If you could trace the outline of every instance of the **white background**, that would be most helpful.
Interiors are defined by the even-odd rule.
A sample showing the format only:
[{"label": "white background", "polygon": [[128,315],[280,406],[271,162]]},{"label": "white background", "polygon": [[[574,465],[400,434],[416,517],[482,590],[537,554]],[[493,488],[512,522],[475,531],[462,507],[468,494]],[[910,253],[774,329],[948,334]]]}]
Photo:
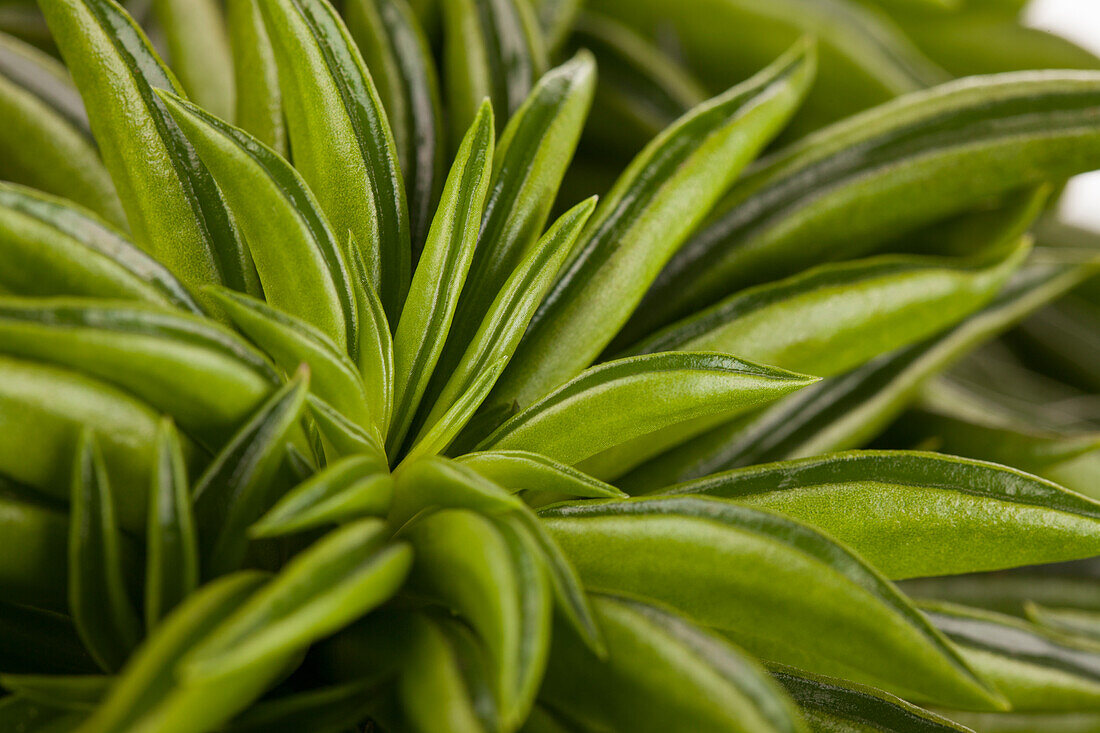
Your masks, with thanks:
[{"label": "white background", "polygon": [[[1100,55],[1100,0],[1032,0],[1027,11],[1027,21],[1029,25],[1063,35]],[[1100,230],[1100,171],[1081,176],[1072,181],[1066,192],[1062,205],[1063,216],[1070,222]]]}]

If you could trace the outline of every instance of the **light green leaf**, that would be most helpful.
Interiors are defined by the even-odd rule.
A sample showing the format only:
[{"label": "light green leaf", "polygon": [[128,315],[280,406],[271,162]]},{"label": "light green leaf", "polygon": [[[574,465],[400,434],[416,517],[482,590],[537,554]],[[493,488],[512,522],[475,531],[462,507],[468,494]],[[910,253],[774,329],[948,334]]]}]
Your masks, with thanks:
[{"label": "light green leaf", "polygon": [[236,109],[233,117],[234,123],[285,158],[288,150],[287,135],[282,96],[274,53],[258,4],[258,0],[227,0],[226,10],[236,90]]},{"label": "light green leaf", "polygon": [[538,311],[509,368],[495,392],[494,402],[517,402],[523,407],[575,376],[596,359],[630,315],[659,271],[727,188],[792,115],[812,79],[815,66],[813,46],[801,44],[758,75],[687,114],[648,145],[629,166],[596,211],[564,271]]},{"label": "light green leaf", "polygon": [[324,455],[331,461],[338,457],[362,453],[385,457],[381,439],[376,432],[369,432],[351,422],[332,406],[313,395],[308,395],[307,400],[311,414],[317,427],[324,445]]},{"label": "light green leaf", "polygon": [[718,629],[757,657],[880,687],[900,695],[935,699],[939,704],[998,709],[1002,701],[980,681],[940,635],[887,580],[850,551],[808,527],[785,518],[718,499],[677,497],[565,504],[543,510],[539,517],[578,571],[586,587],[651,598],[679,610],[695,622]]},{"label": "light green leaf", "polygon": [[355,246],[348,246],[352,286],[355,293],[359,320],[359,341],[354,353],[367,403],[372,413],[375,428],[384,435],[388,429],[393,407],[394,369],[393,340],[389,324],[381,301],[371,282],[360,251]]},{"label": "light green leaf", "polygon": [[166,44],[169,62],[179,79],[181,86],[196,103],[222,119],[233,121],[236,107],[236,92],[233,63],[227,29],[227,20],[218,0],[153,0],[152,6]]},{"label": "light green leaf", "polygon": [[496,514],[525,509],[523,502],[470,468],[451,460],[435,456],[428,456],[402,466],[395,475],[396,483],[393,505],[388,519],[392,526],[400,527],[426,509],[435,507],[467,509],[486,514]]},{"label": "light green leaf", "polygon": [[468,453],[455,458],[458,463],[468,466],[495,483],[513,492],[528,492],[573,498],[621,498],[626,495],[617,488],[538,453],[505,450]]}]

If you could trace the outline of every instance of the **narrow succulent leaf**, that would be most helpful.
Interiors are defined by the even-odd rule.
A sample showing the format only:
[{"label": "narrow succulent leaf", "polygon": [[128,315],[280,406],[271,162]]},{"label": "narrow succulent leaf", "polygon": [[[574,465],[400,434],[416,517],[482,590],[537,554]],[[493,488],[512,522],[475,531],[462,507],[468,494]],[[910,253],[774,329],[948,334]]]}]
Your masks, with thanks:
[{"label": "narrow succulent leaf", "polygon": [[[907,230],[971,208],[990,197],[1092,169],[1100,165],[1100,137],[1091,123],[1100,104],[1100,72],[1036,72],[967,79],[905,96],[815,134],[771,158],[737,186],[715,210],[708,223],[690,238],[658,279],[627,333],[635,338],[710,303],[734,289],[789,275],[820,262],[857,256],[878,249]],[[966,177],[949,173],[965,169]]]},{"label": "narrow succulent leaf", "polygon": [[220,306],[230,320],[251,340],[273,359],[284,372],[291,373],[301,364],[309,365],[311,390],[357,424],[367,426],[373,424],[363,383],[355,363],[326,336],[307,323],[269,306],[263,301],[223,288],[208,290],[209,297]]},{"label": "narrow succulent leaf", "polygon": [[1095,579],[1086,575],[1051,573],[1035,568],[1025,568],[1006,572],[909,580],[899,583],[899,587],[910,597],[922,601],[942,601],[1025,618],[1029,604],[1040,604],[1047,607],[1072,608],[1090,612],[1100,612],[1100,596],[1096,592]]},{"label": "narrow succulent leaf", "polygon": [[117,230],[64,201],[21,186],[0,183],[0,251],[8,265],[0,270],[0,287],[15,294],[48,296],[67,295],[139,300],[151,303],[169,305],[198,314],[201,310],[187,289],[165,268],[131,243]]},{"label": "narrow succulent leaf", "polygon": [[69,531],[69,519],[62,506],[54,506],[30,496],[19,495],[0,482],[0,536],[4,536],[4,543],[0,547],[0,585],[7,603],[33,606],[59,612],[66,610],[67,596],[67,555]]},{"label": "narrow succulent leaf", "polygon": [[[905,696],[919,695],[945,705],[998,709],[1002,702],[975,675],[935,629],[904,598],[893,585],[850,551],[806,526],[780,516],[716,499],[679,497],[563,504],[540,511],[541,520],[576,568],[587,587],[651,598],[681,611],[696,622],[719,630],[760,658],[874,685]],[[809,593],[816,601],[806,604]]]},{"label": "narrow succulent leaf", "polygon": [[[542,77],[528,98],[508,123],[498,145],[493,166],[493,176],[478,241],[448,347],[443,356],[442,364],[454,366],[468,347],[494,305],[500,303],[498,296],[514,283],[516,269],[531,263],[530,254],[545,226],[554,199],[577,144],[591,104],[596,72],[591,55],[582,52]],[[568,230],[559,228],[556,233],[563,247]],[[571,217],[580,217],[582,209],[573,209]],[[558,227],[566,226],[566,219],[558,221]],[[541,244],[548,243],[544,235]]]},{"label": "narrow succulent leaf", "polygon": [[155,438],[159,416],[150,407],[119,389],[77,373],[48,365],[0,356],[0,431],[6,438],[0,442],[0,474],[57,499],[69,501],[72,491],[71,463],[74,449],[83,430],[90,429],[95,433],[117,501],[116,508],[119,525],[128,530],[142,529],[146,520],[146,486],[154,462]]},{"label": "narrow succulent leaf", "polygon": [[387,117],[364,62],[342,19],[327,0],[261,0],[260,6],[275,53],[295,166],[309,185],[336,233],[352,232],[391,321],[396,322],[404,301],[410,277],[410,234],[404,187],[397,153]]},{"label": "narrow succulent leaf", "polygon": [[582,0],[535,0],[532,4],[535,10],[548,53],[554,54],[570,34],[574,27],[574,22],[582,7]]},{"label": "narrow succulent leaf", "polygon": [[287,437],[301,415],[309,385],[309,369],[301,369],[287,384],[269,397],[225,445],[196,483],[193,491],[195,515],[199,535],[203,577],[215,577],[236,569],[244,557],[248,542],[246,531],[279,497],[273,494],[272,480],[281,462]]},{"label": "narrow succulent leaf", "polygon": [[344,733],[365,719],[374,702],[371,698],[372,682],[365,683],[356,681],[314,689],[260,702],[254,705],[232,721],[226,729],[227,733],[292,733],[306,729],[314,733]]},{"label": "narrow succulent leaf", "polygon": [[499,115],[498,125],[503,126],[527,98],[535,81],[543,72],[546,65],[545,52],[529,6],[522,0],[458,0],[441,4],[444,38],[443,61],[444,79],[453,139],[457,142],[478,114],[478,108],[487,97]]},{"label": "narrow succulent leaf", "polygon": [[[497,294],[486,311],[476,315],[482,319],[475,332],[470,328],[466,316],[475,317],[474,313],[463,313],[463,300],[460,304],[450,342],[445,349],[425,395],[424,403],[433,405],[423,422],[429,427],[453,404],[495,360],[503,370],[514,352],[543,297],[552,285],[596,204],[594,197],[569,210],[552,226],[499,288],[492,291]],[[480,290],[471,280],[464,295],[481,297]],[[494,244],[494,240],[482,238],[484,245]],[[474,335],[468,340],[463,336],[472,331]],[[465,348],[462,355],[457,347]]]},{"label": "narrow succulent leaf", "polygon": [[384,435],[387,431],[393,407],[394,373],[394,362],[392,333],[381,300],[370,279],[359,248],[349,246],[348,251],[353,289],[355,293],[359,322],[359,341],[353,353],[361,378],[362,387],[377,430]]},{"label": "narrow succulent leaf", "polygon": [[268,304],[308,322],[344,349],[356,340],[356,312],[343,254],[314,197],[299,174],[273,151],[242,130],[233,127],[174,95],[158,91],[159,96],[217,182],[246,239]]},{"label": "narrow succulent leaf", "polygon": [[199,577],[199,560],[197,539],[185,462],[179,440],[171,421],[164,419],[158,431],[156,464],[150,485],[149,514],[147,525],[145,588],[144,608],[146,633],[152,631],[169,612],[196,590]]},{"label": "narrow succulent leaf", "polygon": [[389,517],[390,525],[400,527],[426,509],[438,507],[467,509],[487,514],[505,513],[525,509],[523,502],[470,468],[449,459],[438,457],[424,457],[401,468],[395,475],[396,483],[393,503]]},{"label": "narrow succulent leaf", "polygon": [[637,468],[618,483],[632,493],[641,493],[740,466],[808,456],[859,447],[880,433],[916,398],[920,386],[980,344],[1001,333],[1022,318],[1077,286],[1095,270],[1091,265],[1035,264],[1023,268],[988,306],[944,334],[878,358],[845,375],[812,386],[745,421],[734,420]]},{"label": "narrow succulent leaf", "polygon": [[65,367],[118,386],[173,417],[186,433],[211,450],[219,447],[277,386],[279,377],[263,355],[226,328],[210,320],[159,306],[97,300],[8,298],[0,297],[0,352]]},{"label": "narrow succulent leaf", "polygon": [[177,82],[165,67],[134,20],[114,0],[43,0],[39,4],[84,101],[93,133],[127,215],[136,242],[191,287],[217,282],[247,292],[258,292],[255,270],[219,189],[155,91],[181,92]]},{"label": "narrow succulent leaf", "polygon": [[3,656],[3,672],[39,674],[94,674],[101,671],[84,646],[69,616],[28,606],[0,602],[0,652]]},{"label": "narrow succulent leaf", "polygon": [[473,253],[488,185],[494,147],[493,112],[487,102],[481,109],[458,152],[444,188],[443,194],[394,336],[395,387],[393,416],[387,438],[387,446],[392,455],[401,446],[444,345]]},{"label": "narrow succulent leaf", "polygon": [[402,584],[412,563],[412,554],[406,542],[388,542],[389,534],[382,519],[367,518],[333,531],[291,560],[284,569],[214,630],[183,662],[181,673],[185,679],[224,679],[263,662],[281,659],[338,630],[391,597]]},{"label": "narrow succulent leaf", "polygon": [[460,395],[436,421],[427,423],[403,460],[415,461],[425,456],[442,454],[468,423],[487,396],[507,364],[507,358],[500,358],[495,362],[487,365],[473,380],[466,391]]},{"label": "narrow succulent leaf", "polygon": [[610,651],[606,660],[599,660],[566,629],[557,630],[541,698],[546,704],[565,711],[585,729],[628,730],[653,733],[673,729],[739,732],[790,733],[807,730],[794,707],[761,666],[724,639],[693,625],[687,619],[642,601],[600,594],[592,602]]},{"label": "narrow succulent leaf", "polygon": [[458,457],[457,462],[467,466],[506,489],[516,492],[534,492],[539,495],[558,496],[570,498],[622,498],[626,495],[617,488],[538,453],[503,450],[468,453]]},{"label": "narrow succulent leaf", "polygon": [[224,681],[216,688],[186,688],[176,676],[179,661],[220,623],[242,604],[264,582],[264,575],[254,572],[243,572],[217,580],[201,588],[174,611],[136,651],[111,689],[105,701],[83,725],[77,728],[78,733],[120,733],[141,728],[174,733],[196,733],[214,728],[261,693],[278,671],[254,669],[229,684]]},{"label": "narrow succulent leaf", "polygon": [[276,503],[248,532],[254,538],[279,536],[303,531],[331,524],[338,524],[366,516],[384,516],[388,513],[393,493],[393,482],[383,456],[353,455],[334,461],[294,488]]},{"label": "narrow succulent leaf", "polygon": [[236,107],[236,93],[232,56],[227,29],[227,20],[220,4],[215,0],[153,0],[152,7],[165,42],[169,62],[182,87],[194,102],[222,119],[233,121]]},{"label": "narrow succulent leaf", "polygon": [[779,282],[755,287],[737,294],[642,341],[629,353],[648,353],[660,351],[718,351],[796,371],[807,371],[823,377],[845,372],[881,354],[930,337],[961,320],[988,303],[1029,254],[1030,243],[1024,241],[995,256],[960,262],[927,258],[886,256],[855,262],[823,266]]},{"label": "narrow succulent leaf", "polygon": [[[626,169],[594,215],[565,269],[541,306],[496,393],[496,402],[518,401],[522,407],[578,374],[601,353],[631,314],[659,271],[727,188],[794,113],[815,73],[814,47],[804,42],[753,78],[691,111],[649,144]],[[566,341],[571,348],[559,348]]]},{"label": "narrow succulent leaf", "polygon": [[1100,644],[1084,639],[1046,630],[1020,620],[987,612],[940,604],[921,606],[929,618],[960,650],[969,663],[1001,691],[1010,702],[1014,711],[1100,710]]},{"label": "narrow succulent leaf", "polygon": [[509,420],[479,446],[480,450],[524,450],[540,453],[563,464],[574,465],[618,448],[613,461],[600,467],[610,471],[653,450],[653,443],[668,439],[662,430],[748,410],[813,383],[817,379],[756,365],[721,354],[670,353],[638,356],[593,367]]},{"label": "narrow succulent leaf", "polygon": [[443,129],[443,115],[438,76],[427,37],[411,6],[404,0],[347,0],[344,12],[350,34],[356,42],[375,83],[393,135],[405,185],[414,265],[424,244],[443,183],[446,142]]},{"label": "narrow succulent leaf", "polygon": [[78,443],[73,474],[69,547],[69,610],[77,630],[86,647],[102,668],[109,672],[119,669],[137,643],[140,635],[140,623],[132,602],[127,594],[120,534],[115,517],[115,499],[110,488],[102,456],[91,433],[85,432]]},{"label": "narrow succulent leaf", "polygon": [[5,674],[0,676],[0,686],[24,699],[50,707],[65,710],[92,710],[103,700],[114,679],[105,675],[15,675]]},{"label": "narrow succulent leaf", "polygon": [[884,733],[974,733],[968,729],[936,714],[910,704],[885,692],[847,681],[823,677],[787,667],[776,667],[771,670],[772,675],[799,707],[811,730],[835,733],[864,733],[868,731],[880,731]]},{"label": "narrow succulent leaf", "polygon": [[324,454],[331,461],[338,457],[362,453],[385,457],[381,439],[374,431],[369,432],[350,421],[329,404],[313,395],[308,395],[307,400],[310,411],[325,447]]},{"label": "narrow succulent leaf", "polygon": [[885,575],[895,579],[964,573],[1100,556],[1100,503],[1069,491],[1053,483],[1012,468],[933,453],[897,451],[854,451],[750,467],[671,487],[661,494],[714,496],[780,513],[810,524],[851,547]]},{"label": "narrow succulent leaf", "polygon": [[126,220],[109,175],[90,136],[87,118],[79,95],[73,87],[67,71],[56,59],[15,38],[0,33],[0,112],[7,122],[0,131],[0,172],[4,179],[21,183],[68,199],[88,208],[117,226],[124,226]]},{"label": "narrow succulent leaf", "polygon": [[285,158],[288,150],[286,124],[277,67],[271,42],[259,8],[258,0],[226,0],[226,17],[233,63],[236,103],[233,123]]}]

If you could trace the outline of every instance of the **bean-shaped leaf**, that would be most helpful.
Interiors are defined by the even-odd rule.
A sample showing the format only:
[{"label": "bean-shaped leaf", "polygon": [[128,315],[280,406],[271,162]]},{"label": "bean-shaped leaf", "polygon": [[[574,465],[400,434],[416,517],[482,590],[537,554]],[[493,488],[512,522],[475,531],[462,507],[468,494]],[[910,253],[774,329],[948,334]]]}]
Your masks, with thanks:
[{"label": "bean-shaped leaf", "polygon": [[814,75],[815,57],[812,45],[801,44],[755,77],[690,112],[652,142],[637,156],[601,203],[559,279],[539,309],[496,393],[495,402],[518,401],[522,407],[578,374],[600,354],[628,318],[659,271],[736,177],[792,115]]},{"label": "bean-shaped leaf", "polygon": [[0,535],[6,539],[0,547],[0,589],[6,602],[31,605],[56,611],[65,611],[67,598],[66,578],[67,574],[68,518],[60,507],[53,506],[30,495],[21,496],[4,483],[0,481]]},{"label": "bean-shaped leaf", "polygon": [[303,178],[282,158],[244,131],[230,126],[180,98],[157,91],[162,100],[220,186],[246,238],[267,303],[312,324],[343,349],[357,340],[356,313],[345,262],[339,245]]},{"label": "bean-shaped leaf", "polygon": [[[599,467],[609,471],[652,450],[669,437],[668,429],[689,429],[694,423],[751,409],[813,383],[817,379],[756,365],[723,355],[672,352],[635,357],[595,366],[510,419],[481,444],[480,450],[528,450],[571,466],[587,460],[613,458]],[[645,403],[644,413],[628,407]]]},{"label": "bean-shaped leaf", "polygon": [[[458,357],[458,349],[445,348],[435,373],[426,391],[424,404],[433,404],[423,421],[425,427],[432,426],[459,396],[469,391],[474,381],[492,364],[502,360],[501,369],[506,366],[543,297],[552,285],[561,266],[570,253],[584,225],[595,207],[595,199],[591,198],[567,211],[547,232],[501,286],[464,352]],[[463,343],[462,335],[471,330],[464,322],[461,302],[453,335],[457,340],[448,347]]]},{"label": "bean-shaped leaf", "polygon": [[355,364],[329,338],[306,323],[269,306],[263,301],[222,288],[209,290],[209,297],[220,306],[234,324],[250,339],[262,349],[287,373],[291,373],[302,363],[309,365],[311,390],[357,424],[367,426],[372,425],[371,410],[381,407],[368,405],[363,384]]},{"label": "bean-shaped leaf", "polygon": [[286,157],[288,148],[285,115],[274,52],[258,4],[258,0],[227,0],[226,10],[235,79],[236,109],[233,118],[236,125],[248,132],[281,156]]},{"label": "bean-shaped leaf", "polygon": [[145,400],[152,406],[173,416],[182,429],[208,448],[217,449],[243,421],[271,393],[280,379],[264,356],[226,328],[210,320],[156,306],[83,300],[0,298],[0,352],[63,366],[115,385]]},{"label": "bean-shaped leaf", "polygon": [[635,494],[740,466],[819,454],[861,446],[886,428],[916,396],[921,385],[981,343],[1001,333],[1023,317],[1069,291],[1095,271],[1092,266],[1035,263],[1020,271],[990,305],[944,334],[878,358],[845,375],[815,385],[746,420],[733,420],[639,467],[617,483]]},{"label": "bean-shaped leaf", "polygon": [[393,493],[393,482],[383,456],[353,455],[336,460],[294,488],[278,501],[248,532],[254,537],[270,537],[299,532],[330,524],[342,523],[365,516],[384,516],[388,513]]},{"label": "bean-shaped leaf", "polygon": [[69,609],[78,633],[91,654],[105,671],[117,671],[139,640],[140,623],[133,604],[127,593],[122,541],[115,517],[115,499],[110,488],[102,456],[91,433],[87,430],[81,437],[74,462],[68,556],[69,564]]},{"label": "bean-shaped leaf", "polygon": [[220,623],[234,611],[263,583],[265,576],[256,572],[242,572],[215,581],[201,588],[174,611],[134,653],[103,703],[78,731],[82,733],[120,733],[141,728],[176,733],[198,733],[216,726],[261,693],[279,672],[277,668],[255,669],[215,688],[187,688],[181,685],[176,674],[179,661]]},{"label": "bean-shaped leaf", "polygon": [[359,320],[359,342],[353,351],[357,367],[362,378],[362,386],[377,430],[384,435],[388,429],[393,407],[394,373],[394,362],[392,333],[381,300],[370,279],[360,251],[354,247],[349,247],[349,257],[353,289],[355,293]]},{"label": "bean-shaped leaf", "polygon": [[867,731],[880,731],[884,733],[973,733],[967,729],[940,716],[910,704],[885,692],[847,681],[827,678],[786,667],[776,667],[771,670],[774,678],[800,707],[811,730],[838,733],[863,733]]},{"label": "bean-shaped leaf", "polygon": [[991,258],[960,262],[916,257],[883,257],[816,268],[788,279],[745,290],[642,341],[630,353],[648,353],[660,351],[718,351],[796,371],[809,371],[818,376],[829,376],[850,370],[876,356],[925,339],[965,318],[991,300],[1030,252],[1030,244],[1025,241]]},{"label": "bean-shaped leaf", "polygon": [[0,33],[0,112],[6,121],[0,133],[0,172],[6,180],[19,182],[76,202],[94,211],[117,226],[123,226],[126,220],[109,175],[90,136],[87,119],[81,100],[63,66],[53,57],[12,37]]},{"label": "bean-shaped leaf", "polygon": [[927,604],[922,607],[935,625],[960,648],[960,652],[979,673],[1005,695],[1015,711],[1100,710],[1100,644],[1084,639],[1046,630],[1018,619],[956,606]]},{"label": "bean-shaped leaf", "polygon": [[406,542],[388,542],[389,533],[382,519],[367,518],[333,531],[291,560],[283,570],[216,628],[184,661],[181,672],[185,680],[233,678],[235,672],[280,659],[338,630],[388,599],[402,584],[412,562],[412,554]]},{"label": "bean-shaped leaf", "polygon": [[394,336],[395,387],[393,416],[387,438],[388,453],[395,454],[402,444],[444,345],[475,246],[488,185],[494,146],[493,117],[492,108],[486,103],[482,107],[457,154],[448,179]]},{"label": "bean-shaped leaf", "polygon": [[244,557],[248,542],[246,531],[278,498],[273,480],[283,457],[287,437],[301,415],[309,385],[309,371],[303,368],[283,387],[270,396],[226,444],[197,481],[193,491],[196,523],[199,530],[203,577],[214,577],[236,569]]},{"label": "bean-shaped leaf", "polygon": [[538,453],[503,450],[469,453],[456,458],[457,462],[467,466],[506,489],[517,492],[529,492],[574,498],[617,498],[625,496],[619,489]]},{"label": "bean-shaped leaf", "polygon": [[474,119],[483,100],[488,97],[499,116],[498,125],[503,126],[527,98],[534,83],[546,67],[545,50],[530,6],[522,0],[456,0],[442,4],[444,35],[443,68],[453,139],[457,142]]},{"label": "bean-shaped leaf", "polygon": [[153,11],[163,35],[170,64],[184,90],[199,105],[220,118],[232,121],[236,105],[236,92],[232,58],[224,13],[220,4],[214,0],[153,0]]},{"label": "bean-shaped leaf", "polygon": [[145,590],[144,608],[146,631],[150,631],[157,626],[164,616],[192,593],[198,585],[199,563],[197,540],[186,468],[179,440],[171,421],[164,419],[158,431],[156,464],[150,485],[149,516],[147,527]]},{"label": "bean-shaped leaf", "polygon": [[564,711],[584,729],[649,731],[686,730],[734,732],[791,733],[807,730],[791,702],[757,663],[724,639],[698,627],[682,617],[648,603],[602,593],[593,597],[593,607],[608,644],[608,659],[600,661],[566,628],[557,628],[541,700]]},{"label": "bean-shaped leaf", "polygon": [[900,578],[955,574],[1091,557],[1100,554],[1100,504],[1043,479],[1007,467],[932,453],[896,451],[854,451],[731,471],[670,488],[661,494],[694,494],[732,499],[739,503],[778,512],[815,526],[853,548],[888,577]]},{"label": "bean-shaped leaf", "polygon": [[140,300],[155,304],[173,305],[190,312],[202,313],[188,290],[167,270],[155,260],[129,242],[121,233],[85,212],[63,201],[20,186],[0,183],[0,250],[8,266],[0,269],[0,287],[13,293],[24,295],[68,295]]},{"label": "bean-shaped leaf", "polygon": [[[75,372],[40,363],[0,357],[0,431],[6,438],[0,442],[0,474],[39,490],[53,498],[68,501],[72,490],[71,460],[82,429],[94,430],[117,500],[116,507],[119,525],[128,530],[143,528],[146,520],[146,487],[154,460],[156,431],[159,417],[150,407],[118,389]],[[193,446],[187,446],[188,455],[194,455]]]},{"label": "bean-shaped leaf", "polygon": [[260,6],[275,53],[295,165],[316,196],[334,231],[341,237],[350,231],[359,247],[390,319],[395,323],[400,313],[410,279],[410,235],[403,180],[389,123],[364,61],[337,11],[325,0],[260,0]]},{"label": "bean-shaped leaf", "polygon": [[514,280],[514,273],[529,255],[546,223],[551,205],[576,146],[592,100],[596,71],[590,54],[578,53],[574,58],[545,74],[505,128],[496,151],[493,174],[479,238],[449,344],[440,363],[454,366],[466,350],[502,291]]},{"label": "bean-shaped leaf", "polygon": [[403,176],[409,215],[414,265],[424,244],[443,183],[444,159],[446,148],[438,77],[428,40],[413,10],[405,0],[347,0],[344,11],[349,31],[359,48],[375,83],[392,132]]},{"label": "bean-shaped leaf", "polygon": [[451,460],[435,456],[428,456],[401,467],[395,476],[396,484],[393,505],[388,518],[392,526],[400,527],[424,510],[435,507],[468,509],[485,514],[496,514],[525,509],[523,502],[470,468]]},{"label": "bean-shaped leaf", "polygon": [[541,520],[576,568],[587,587],[647,597],[674,607],[698,623],[716,628],[761,658],[877,686],[904,696],[920,695],[946,705],[999,708],[1001,701],[973,673],[937,631],[883,577],[848,550],[806,526],[780,516],[716,499],[678,497],[564,504],[541,511]]},{"label": "bean-shaped leaf", "polygon": [[190,286],[219,282],[238,290],[259,293],[255,271],[218,187],[154,91],[180,92],[180,88],[133,19],[114,0],[43,0],[39,5],[84,100],[92,130],[126,212],[135,241]]},{"label": "bean-shaped leaf", "polygon": [[[627,332],[635,338],[712,302],[734,289],[782,277],[823,261],[842,259],[873,251],[905,231],[974,207],[986,198],[1100,167],[1100,137],[1092,123],[1100,106],[1100,72],[1037,72],[972,78],[906,96],[835,125],[775,155],[732,190],[712,214],[709,222],[691,237],[660,276]],[[965,177],[948,172],[967,169]]]}]

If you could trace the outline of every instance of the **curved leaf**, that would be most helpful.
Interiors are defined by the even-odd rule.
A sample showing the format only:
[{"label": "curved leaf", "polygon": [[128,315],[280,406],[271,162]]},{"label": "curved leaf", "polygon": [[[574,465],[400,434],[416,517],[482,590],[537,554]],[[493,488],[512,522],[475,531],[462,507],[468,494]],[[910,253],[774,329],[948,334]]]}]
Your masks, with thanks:
[{"label": "curved leaf", "polygon": [[236,105],[236,90],[227,25],[221,6],[216,0],[153,0],[152,7],[165,41],[171,67],[176,73],[183,88],[196,103],[220,118],[232,121]]},{"label": "curved leaf", "polygon": [[367,431],[351,422],[332,406],[313,395],[308,395],[307,400],[310,411],[324,445],[324,454],[330,461],[342,456],[364,453],[376,456],[385,456],[381,438],[376,433]]},{"label": "curved leaf", "polygon": [[375,427],[383,436],[388,429],[393,407],[394,373],[394,359],[392,334],[382,303],[370,280],[361,254],[357,248],[349,247],[350,268],[359,317],[359,341],[354,353],[368,407],[371,411]]},{"label": "curved leaf", "polygon": [[621,498],[625,496],[619,489],[538,453],[514,450],[466,453],[456,458],[457,462],[467,466],[506,489],[516,492],[530,492],[573,498]]},{"label": "curved leaf", "polygon": [[271,42],[257,0],[227,0],[226,11],[235,78],[236,108],[233,117],[234,123],[285,158],[288,150],[286,124],[277,67]]},{"label": "curved leaf", "polygon": [[471,469],[449,459],[428,456],[401,467],[395,475],[396,483],[393,505],[389,515],[390,525],[400,527],[426,509],[435,508],[462,508],[490,515],[525,509],[523,502]]}]

